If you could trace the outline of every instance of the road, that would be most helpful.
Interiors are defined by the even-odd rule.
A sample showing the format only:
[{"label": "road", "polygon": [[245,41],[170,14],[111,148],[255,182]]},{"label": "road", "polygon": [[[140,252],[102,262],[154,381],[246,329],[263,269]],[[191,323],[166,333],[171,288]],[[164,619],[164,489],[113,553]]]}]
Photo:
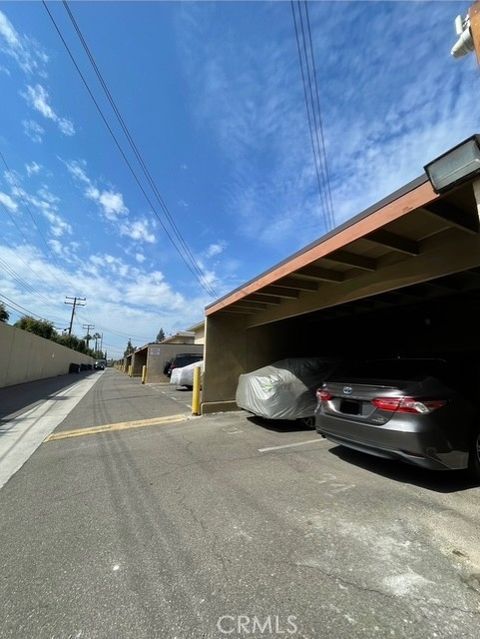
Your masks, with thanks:
[{"label": "road", "polygon": [[190,394],[162,386],[144,386],[110,369],[101,375],[54,432],[0,490],[0,637],[44,639],[84,638],[185,639],[236,637],[369,638],[375,637],[478,638],[480,607],[479,489],[470,486],[464,476],[428,472],[342,450],[309,431],[286,424],[259,424],[240,412],[188,419]]}]

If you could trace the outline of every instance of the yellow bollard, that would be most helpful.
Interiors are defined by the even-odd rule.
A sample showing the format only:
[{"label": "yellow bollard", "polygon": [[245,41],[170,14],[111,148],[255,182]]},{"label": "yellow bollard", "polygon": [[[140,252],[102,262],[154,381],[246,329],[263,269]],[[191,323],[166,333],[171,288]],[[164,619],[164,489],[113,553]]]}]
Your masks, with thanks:
[{"label": "yellow bollard", "polygon": [[142,368],[142,374],[141,378],[142,382],[140,383],[145,384],[147,375],[147,369],[146,365],[143,365]]},{"label": "yellow bollard", "polygon": [[193,383],[192,406],[192,415],[200,415],[200,396],[201,374],[201,367],[195,367],[193,373]]},{"label": "yellow bollard", "polygon": [[132,377],[132,365],[129,365],[128,368],[128,376],[131,377]]}]

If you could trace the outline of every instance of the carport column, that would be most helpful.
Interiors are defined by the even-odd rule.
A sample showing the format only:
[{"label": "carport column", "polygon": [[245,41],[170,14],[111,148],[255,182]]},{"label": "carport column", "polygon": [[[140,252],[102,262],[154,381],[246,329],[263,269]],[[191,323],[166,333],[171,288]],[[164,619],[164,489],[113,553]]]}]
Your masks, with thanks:
[{"label": "carport column", "polygon": [[238,314],[219,313],[206,317],[205,352],[205,366],[202,396],[202,413],[216,412],[236,409],[235,396],[239,375],[246,371],[247,355],[246,316]]},{"label": "carport column", "polygon": [[477,207],[477,213],[480,221],[480,179],[476,179],[472,184],[475,198]]}]

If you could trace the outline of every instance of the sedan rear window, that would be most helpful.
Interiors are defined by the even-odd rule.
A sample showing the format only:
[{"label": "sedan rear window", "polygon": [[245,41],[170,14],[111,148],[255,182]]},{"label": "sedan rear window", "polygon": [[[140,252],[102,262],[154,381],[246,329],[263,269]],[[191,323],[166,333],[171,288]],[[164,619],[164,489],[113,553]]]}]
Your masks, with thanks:
[{"label": "sedan rear window", "polygon": [[397,359],[393,360],[374,360],[358,362],[352,362],[341,365],[335,371],[331,379],[338,379],[343,381],[353,379],[399,380],[404,381],[419,379],[426,377],[432,377],[443,379],[447,376],[448,370],[447,361],[439,359]]}]

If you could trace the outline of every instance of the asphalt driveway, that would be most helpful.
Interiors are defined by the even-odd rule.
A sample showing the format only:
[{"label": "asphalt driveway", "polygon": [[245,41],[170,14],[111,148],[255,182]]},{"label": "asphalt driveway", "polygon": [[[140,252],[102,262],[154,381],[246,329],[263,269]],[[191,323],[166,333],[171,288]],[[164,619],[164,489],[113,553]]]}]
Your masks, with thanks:
[{"label": "asphalt driveway", "polygon": [[[182,393],[169,387],[145,388],[113,371],[106,372],[56,431],[67,437],[45,442],[0,491],[0,566],[0,637],[92,637],[186,639],[229,637],[426,637],[477,638],[480,615],[480,492],[461,475],[432,473],[342,450],[309,431],[283,424],[259,424],[240,412],[145,425],[139,428],[94,432],[90,427],[130,420],[129,401],[138,419],[189,413]],[[83,426],[87,429],[79,436],[67,435]]]}]

